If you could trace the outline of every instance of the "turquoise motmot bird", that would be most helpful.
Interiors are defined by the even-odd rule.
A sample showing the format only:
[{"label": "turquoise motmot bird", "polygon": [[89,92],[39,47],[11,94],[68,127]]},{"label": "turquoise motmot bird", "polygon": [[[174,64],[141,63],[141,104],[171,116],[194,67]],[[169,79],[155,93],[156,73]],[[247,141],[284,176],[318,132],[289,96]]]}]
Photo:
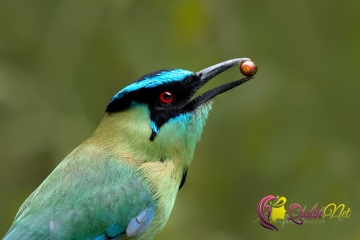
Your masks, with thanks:
[{"label": "turquoise motmot bird", "polygon": [[118,92],[111,100],[107,107],[105,116],[92,136],[70,153],[26,200],[20,208],[10,229],[6,235],[4,240],[23,239],[92,239],[96,240],[115,239],[152,239],[161,231],[169,217],[179,190],[184,184],[189,166],[192,160],[196,143],[200,138],[205,121],[212,104],[212,98],[251,79],[251,76],[221,85],[193,98],[198,89],[218,74],[249,59],[239,58],[220,63],[198,72],[193,72],[181,69],[166,69],[148,74]]}]

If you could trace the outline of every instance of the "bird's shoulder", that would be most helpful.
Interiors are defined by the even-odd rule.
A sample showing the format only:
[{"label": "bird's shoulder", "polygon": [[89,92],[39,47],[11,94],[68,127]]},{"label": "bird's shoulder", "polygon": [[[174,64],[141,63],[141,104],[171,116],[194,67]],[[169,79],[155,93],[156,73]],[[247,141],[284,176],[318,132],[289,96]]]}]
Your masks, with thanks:
[{"label": "bird's shoulder", "polygon": [[109,233],[116,234],[124,232],[132,219],[138,217],[142,212],[155,211],[155,202],[149,187],[137,170],[136,166],[95,146],[81,146],[66,157],[41,185],[24,203],[16,217],[13,225],[9,232],[13,234],[16,238],[4,238],[8,239],[29,238],[46,238],[53,235],[58,239],[68,238],[81,239],[91,238]]}]

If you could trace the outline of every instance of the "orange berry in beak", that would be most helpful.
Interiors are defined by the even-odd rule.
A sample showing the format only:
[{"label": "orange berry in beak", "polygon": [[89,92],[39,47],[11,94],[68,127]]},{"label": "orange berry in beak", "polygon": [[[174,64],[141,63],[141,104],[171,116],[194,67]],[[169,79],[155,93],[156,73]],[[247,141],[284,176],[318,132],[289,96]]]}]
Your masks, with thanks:
[{"label": "orange berry in beak", "polygon": [[257,65],[253,62],[249,60],[245,61],[240,65],[240,71],[244,76],[251,77],[255,75],[258,69]]}]

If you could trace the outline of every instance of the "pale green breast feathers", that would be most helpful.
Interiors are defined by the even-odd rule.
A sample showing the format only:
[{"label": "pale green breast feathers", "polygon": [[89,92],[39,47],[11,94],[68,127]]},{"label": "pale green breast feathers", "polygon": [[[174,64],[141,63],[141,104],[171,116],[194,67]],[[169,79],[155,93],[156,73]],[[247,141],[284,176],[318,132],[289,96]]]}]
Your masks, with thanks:
[{"label": "pale green breast feathers", "polygon": [[149,111],[146,105],[137,105],[126,111],[112,115],[113,114],[106,115],[90,141],[96,144],[101,143],[103,149],[111,149],[111,151],[120,161],[136,168],[149,186],[153,195],[156,200],[157,207],[153,225],[161,229],[170,215],[179,187],[181,181],[193,157],[196,143],[200,138],[205,121],[211,108],[211,102],[208,102],[192,113],[185,114],[171,120],[164,124],[153,141],[148,141],[152,131],[150,124]]}]

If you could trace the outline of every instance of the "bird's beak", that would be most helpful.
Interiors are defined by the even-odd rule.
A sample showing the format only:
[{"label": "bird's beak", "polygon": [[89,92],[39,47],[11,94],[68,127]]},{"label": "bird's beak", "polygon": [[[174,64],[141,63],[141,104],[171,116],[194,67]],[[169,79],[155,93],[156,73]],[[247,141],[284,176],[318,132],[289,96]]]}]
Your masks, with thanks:
[{"label": "bird's beak", "polygon": [[209,81],[211,79],[217,75],[236,65],[239,65],[245,61],[249,61],[251,59],[247,58],[236,58],[238,59],[234,59],[222,62],[204,69],[196,73],[196,74],[200,79],[202,83],[201,85],[203,85]]},{"label": "bird's beak", "polygon": [[[238,58],[219,63],[204,69],[196,73],[199,79],[200,83],[196,90],[196,91],[217,75],[236,65],[240,65],[244,62],[251,59],[245,58]],[[227,91],[253,78],[253,76],[247,77],[231,82],[221,85],[204,93],[193,99],[189,104],[194,106],[194,105],[198,106],[217,95]]]}]

